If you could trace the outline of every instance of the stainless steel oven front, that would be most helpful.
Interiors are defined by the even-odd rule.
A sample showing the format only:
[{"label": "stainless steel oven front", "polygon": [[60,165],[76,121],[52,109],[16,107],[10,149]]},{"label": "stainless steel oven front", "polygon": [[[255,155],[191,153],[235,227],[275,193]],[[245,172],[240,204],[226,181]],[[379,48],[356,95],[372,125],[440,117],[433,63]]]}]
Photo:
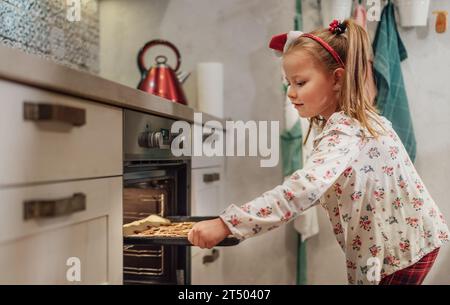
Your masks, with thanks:
[{"label": "stainless steel oven front", "polygon": [[[190,189],[191,161],[190,157],[175,157],[170,150],[171,141],[177,136],[170,132],[171,126],[176,120],[125,109],[124,114],[124,179],[123,202],[123,220],[124,224],[147,217],[152,214],[157,214],[163,217],[170,216],[185,216],[190,215]],[[124,284],[190,284],[190,247],[176,246],[124,245],[123,261],[124,269]]]}]

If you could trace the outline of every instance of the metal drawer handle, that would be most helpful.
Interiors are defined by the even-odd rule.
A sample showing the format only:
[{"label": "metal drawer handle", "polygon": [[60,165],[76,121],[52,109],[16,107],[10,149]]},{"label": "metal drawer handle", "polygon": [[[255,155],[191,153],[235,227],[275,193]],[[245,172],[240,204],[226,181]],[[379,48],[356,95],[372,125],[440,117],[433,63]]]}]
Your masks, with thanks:
[{"label": "metal drawer handle", "polygon": [[218,173],[213,173],[209,174],[204,174],[203,177],[203,182],[208,183],[220,180],[220,174]]},{"label": "metal drawer handle", "polygon": [[211,263],[215,261],[219,258],[220,255],[219,250],[215,249],[212,249],[211,255],[207,255],[203,256],[203,264]]},{"label": "metal drawer handle", "polygon": [[75,126],[82,126],[86,124],[86,110],[84,109],[61,105],[52,104],[46,103],[42,103],[24,102],[24,119],[34,121],[49,121],[66,123]]},{"label": "metal drawer handle", "polygon": [[24,220],[46,218],[52,218],[60,216],[67,215],[71,214],[75,212],[86,210],[86,195],[82,193],[75,193],[72,197],[54,200],[32,200],[24,201]]}]

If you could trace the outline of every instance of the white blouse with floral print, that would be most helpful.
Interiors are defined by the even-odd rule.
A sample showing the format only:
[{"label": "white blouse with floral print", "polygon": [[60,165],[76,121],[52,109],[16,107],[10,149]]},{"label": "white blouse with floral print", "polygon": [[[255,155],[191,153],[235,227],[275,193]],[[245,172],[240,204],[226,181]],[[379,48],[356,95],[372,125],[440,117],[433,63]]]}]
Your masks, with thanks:
[{"label": "white blouse with floral print", "polygon": [[[382,116],[378,116],[386,130],[377,140],[357,121],[340,111],[333,114],[327,121],[323,129],[314,139],[313,151],[302,169],[296,171],[285,182],[252,201],[240,206],[230,205],[220,216],[230,229],[234,236],[242,240],[271,230],[293,219],[303,211],[317,204],[321,204],[327,211],[337,240],[346,255],[348,282],[352,284],[378,284],[383,277],[413,264],[430,252],[449,240],[449,231],[443,216],[419,176],[398,136],[387,119]],[[374,128],[381,130],[377,124],[373,123]]]}]

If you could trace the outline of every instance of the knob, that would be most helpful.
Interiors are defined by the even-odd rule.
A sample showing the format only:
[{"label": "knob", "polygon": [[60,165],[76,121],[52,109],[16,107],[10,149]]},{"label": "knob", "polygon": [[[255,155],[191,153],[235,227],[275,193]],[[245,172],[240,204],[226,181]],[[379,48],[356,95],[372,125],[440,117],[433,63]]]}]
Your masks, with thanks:
[{"label": "knob", "polygon": [[140,133],[140,134],[138,138],[138,143],[140,147],[149,148],[160,148],[163,142],[162,136],[161,132],[153,132],[147,131]]},{"label": "knob", "polygon": [[163,139],[162,134],[161,132],[154,132],[153,135],[152,139],[153,141],[153,148],[160,148],[163,143]]},{"label": "knob", "polygon": [[170,144],[173,139],[171,135],[167,129],[162,129],[159,131],[145,131],[140,133],[138,137],[138,145],[141,147],[148,148],[170,149]]},{"label": "knob", "polygon": [[141,147],[147,147],[148,144],[147,143],[148,133],[150,132],[141,132],[138,137],[138,145]]}]

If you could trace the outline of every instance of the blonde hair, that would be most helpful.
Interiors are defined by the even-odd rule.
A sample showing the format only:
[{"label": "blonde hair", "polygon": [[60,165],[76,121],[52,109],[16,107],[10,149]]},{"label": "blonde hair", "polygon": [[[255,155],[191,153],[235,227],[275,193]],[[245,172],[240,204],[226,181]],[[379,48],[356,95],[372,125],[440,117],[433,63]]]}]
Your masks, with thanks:
[{"label": "blonde hair", "polygon": [[[338,109],[335,111],[343,111],[346,115],[359,121],[362,127],[365,127],[376,139],[381,134],[373,127],[369,120],[369,113],[385,132],[386,131],[379,119],[379,112],[374,103],[374,97],[370,98],[367,82],[370,61],[373,57],[372,50],[369,37],[365,29],[350,19],[346,19],[343,23],[346,27],[346,31],[341,34],[334,34],[327,29],[319,29],[309,33],[320,38],[330,45],[339,55],[342,60],[345,64],[345,72],[342,86],[338,99]],[[320,63],[331,73],[341,66],[331,55],[325,48],[316,41],[306,37],[299,37],[296,41],[292,43],[286,52],[286,54],[295,50],[301,50],[306,52]],[[310,118],[310,125],[304,143],[306,143],[311,131],[313,124],[323,128],[326,122],[318,116]]]}]

